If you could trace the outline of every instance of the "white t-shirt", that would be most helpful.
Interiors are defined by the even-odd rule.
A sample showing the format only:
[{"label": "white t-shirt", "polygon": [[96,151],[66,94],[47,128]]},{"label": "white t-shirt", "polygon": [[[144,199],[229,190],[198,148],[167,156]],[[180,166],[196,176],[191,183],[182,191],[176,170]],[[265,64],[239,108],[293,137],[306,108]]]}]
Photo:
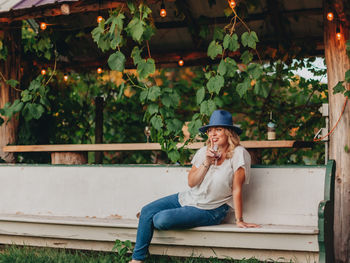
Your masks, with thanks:
[{"label": "white t-shirt", "polygon": [[[221,165],[211,165],[201,184],[195,186],[185,191],[179,193],[179,203],[183,206],[192,206],[204,209],[214,209],[226,203],[232,207],[233,207],[232,189],[233,176],[237,169],[241,167],[245,169],[245,184],[249,184],[251,159],[250,155],[246,149],[242,146],[237,146],[234,150],[233,156],[229,159],[225,159]],[[205,146],[197,151],[191,163],[198,168],[204,163],[206,156],[206,151],[207,147]]]}]

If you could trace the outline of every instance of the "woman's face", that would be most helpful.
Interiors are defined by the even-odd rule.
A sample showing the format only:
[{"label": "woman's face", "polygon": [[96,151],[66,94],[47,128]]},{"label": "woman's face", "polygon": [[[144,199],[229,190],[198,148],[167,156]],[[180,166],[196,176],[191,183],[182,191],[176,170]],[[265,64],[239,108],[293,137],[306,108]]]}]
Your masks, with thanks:
[{"label": "woman's face", "polygon": [[228,144],[228,137],[225,133],[225,129],[222,127],[210,127],[208,130],[208,134],[209,138],[212,143],[212,144],[216,144],[219,146],[224,146]]}]

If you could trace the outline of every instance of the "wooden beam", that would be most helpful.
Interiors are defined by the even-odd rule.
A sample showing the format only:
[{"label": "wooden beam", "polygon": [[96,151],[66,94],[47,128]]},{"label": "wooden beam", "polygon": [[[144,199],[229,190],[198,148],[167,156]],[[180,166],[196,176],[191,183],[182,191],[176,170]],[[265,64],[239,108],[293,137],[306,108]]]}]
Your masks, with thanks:
[{"label": "wooden beam", "polygon": [[[132,151],[155,150],[161,150],[161,145],[158,143],[120,143],[116,144],[66,144],[44,145],[26,145],[6,146],[2,147],[4,152],[64,152],[87,151]],[[242,141],[241,144],[245,147],[249,149],[277,148],[296,148],[294,147],[302,148],[306,147],[307,148],[312,146],[312,143],[308,142],[300,142],[293,140],[283,140],[279,141]],[[198,149],[204,146],[204,142],[195,142],[184,147],[190,149]],[[180,142],[177,146],[179,147],[184,146]]]},{"label": "wooden beam", "polygon": [[121,0],[117,1],[101,1],[100,5],[97,0],[95,3],[87,3],[81,0],[77,2],[70,2],[51,5],[48,5],[18,10],[14,10],[1,14],[0,15],[0,22],[5,23],[10,23],[13,21],[24,20],[32,18],[53,17],[51,16],[69,15],[60,7],[64,4],[69,6],[69,14],[83,13],[90,12],[96,12],[100,10],[105,10],[119,8],[126,6],[126,2]]},{"label": "wooden beam", "polygon": [[[328,262],[349,262],[350,250],[350,197],[350,154],[345,148],[350,146],[350,106],[348,102],[345,109],[336,128],[330,137],[329,152],[330,159],[336,160],[336,174],[334,200],[334,247],[335,261]],[[344,80],[346,71],[350,69],[350,61],[346,53],[346,41],[350,36],[349,27],[350,20],[346,18],[344,7],[348,4],[348,0],[335,0],[333,1],[324,1],[324,32],[325,54],[327,69],[330,122],[330,127],[333,128],[336,124],[341,114],[344,103],[347,99],[341,94],[333,94],[333,89],[338,82]],[[329,22],[326,18],[326,14],[329,10],[336,11],[338,17],[344,20],[340,22]],[[338,26],[342,35],[339,41],[336,37],[336,30]],[[350,90],[350,85],[346,83],[346,88]],[[326,5],[332,2],[332,6]]]}]

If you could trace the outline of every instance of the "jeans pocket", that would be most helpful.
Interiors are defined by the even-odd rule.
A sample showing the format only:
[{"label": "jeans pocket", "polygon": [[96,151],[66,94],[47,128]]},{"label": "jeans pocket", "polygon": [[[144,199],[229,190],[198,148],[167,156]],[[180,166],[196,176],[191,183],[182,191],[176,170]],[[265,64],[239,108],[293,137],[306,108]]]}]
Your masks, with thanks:
[{"label": "jeans pocket", "polygon": [[226,216],[229,209],[228,205],[225,204],[215,209],[211,210],[211,213],[215,222],[215,224],[220,224],[221,222]]}]

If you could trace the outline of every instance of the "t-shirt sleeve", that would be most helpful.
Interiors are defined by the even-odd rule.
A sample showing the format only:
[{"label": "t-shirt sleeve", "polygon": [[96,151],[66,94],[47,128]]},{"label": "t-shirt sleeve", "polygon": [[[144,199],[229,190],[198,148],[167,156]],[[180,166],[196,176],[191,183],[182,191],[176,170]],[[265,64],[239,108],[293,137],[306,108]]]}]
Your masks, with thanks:
[{"label": "t-shirt sleeve", "polygon": [[251,163],[251,157],[249,153],[244,147],[240,146],[236,147],[238,148],[235,148],[233,156],[231,159],[231,163],[234,174],[240,167],[244,168],[245,172],[245,184],[249,184],[250,177]]},{"label": "t-shirt sleeve", "polygon": [[204,163],[205,159],[206,150],[206,146],[205,146],[201,148],[195,153],[195,154],[191,162],[192,164],[198,168]]}]

